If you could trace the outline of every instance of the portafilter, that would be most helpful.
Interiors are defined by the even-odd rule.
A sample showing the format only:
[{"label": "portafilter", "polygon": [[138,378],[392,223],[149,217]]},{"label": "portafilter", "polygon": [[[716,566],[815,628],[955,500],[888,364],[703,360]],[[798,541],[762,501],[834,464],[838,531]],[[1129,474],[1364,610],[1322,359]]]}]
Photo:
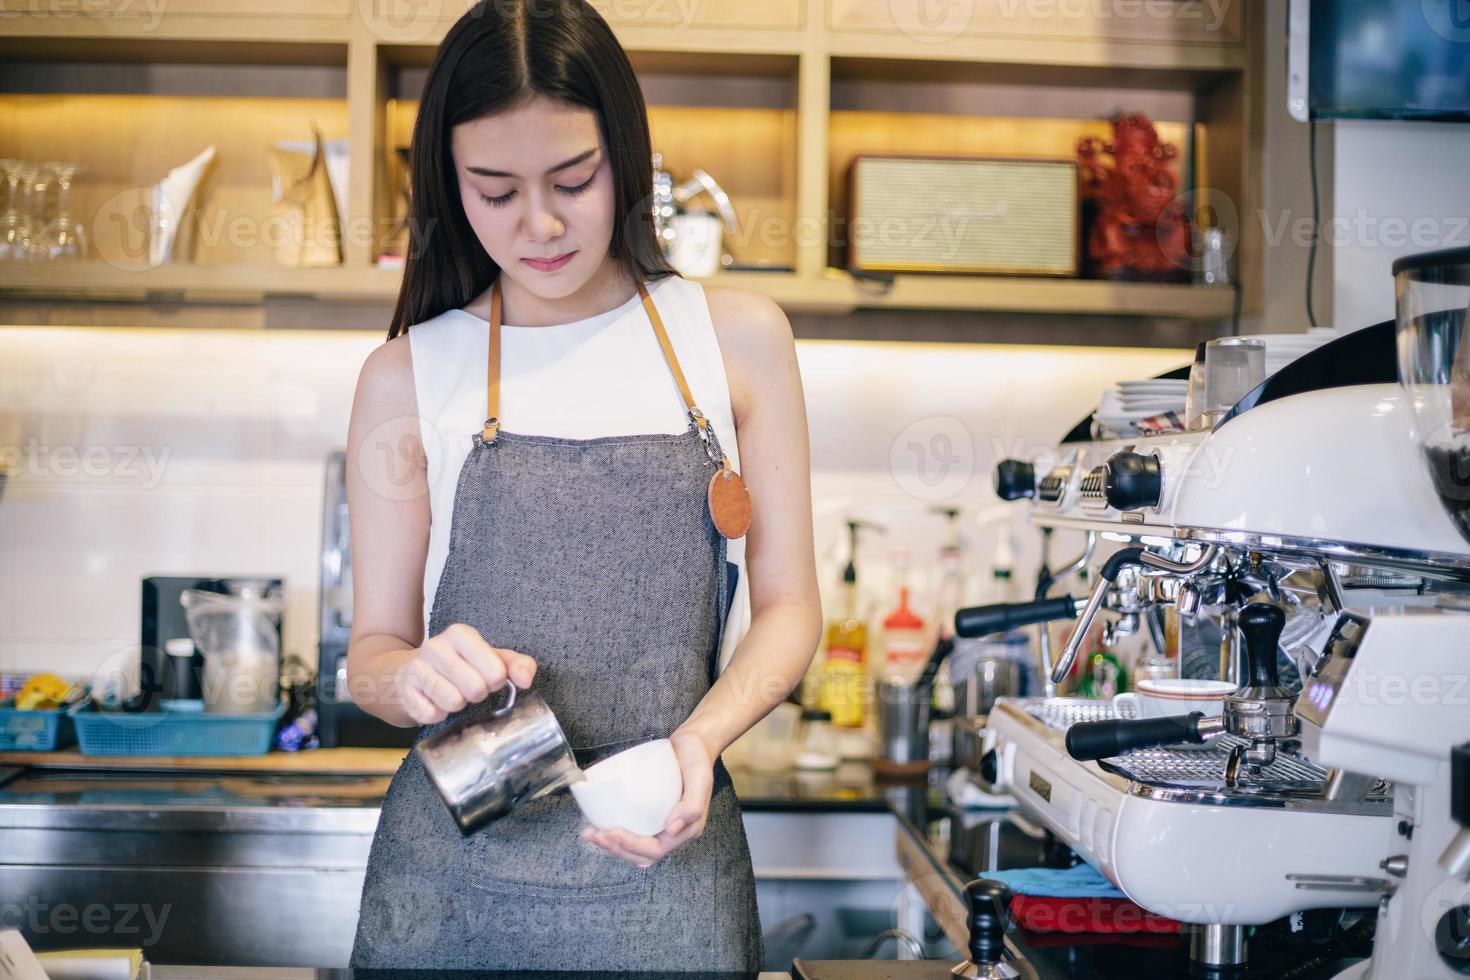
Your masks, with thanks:
[{"label": "portafilter", "polygon": [[1222,716],[1207,716],[1202,713],[1146,719],[1113,719],[1073,724],[1067,731],[1065,741],[1069,754],[1079,761],[1090,761],[1117,756],[1134,750],[1186,743],[1199,744],[1216,735],[1227,732],[1246,740],[1247,744],[1233,747],[1226,769],[1226,783],[1236,785],[1243,769],[1260,770],[1275,761],[1278,741],[1297,736],[1300,724],[1293,712],[1297,693],[1278,683],[1277,652],[1286,617],[1281,607],[1265,602],[1251,602],[1240,610],[1235,619],[1244,645],[1249,676],[1246,684],[1225,697]]}]

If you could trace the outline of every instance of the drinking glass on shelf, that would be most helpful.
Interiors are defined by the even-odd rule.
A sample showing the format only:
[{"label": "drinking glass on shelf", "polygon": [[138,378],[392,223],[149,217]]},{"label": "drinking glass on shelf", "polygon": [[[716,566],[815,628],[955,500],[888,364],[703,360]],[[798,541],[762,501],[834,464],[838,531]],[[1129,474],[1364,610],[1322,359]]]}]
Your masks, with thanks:
[{"label": "drinking glass on shelf", "polygon": [[1220,286],[1230,285],[1229,259],[1235,248],[1234,237],[1230,230],[1219,227],[1201,227],[1196,230],[1195,267],[1195,281],[1200,284]]},{"label": "drinking glass on shelf", "polygon": [[34,165],[27,160],[1,160],[7,189],[6,211],[0,218],[0,260],[17,262],[30,260],[29,243],[33,233],[31,224],[33,209],[32,199],[34,179],[32,175]]},{"label": "drinking glass on shelf", "polygon": [[54,178],[58,188],[57,216],[43,227],[39,240],[39,248],[43,257],[49,260],[64,259],[79,259],[85,257],[88,243],[85,228],[73,218],[70,209],[70,186],[74,176],[87,168],[83,164],[67,162],[53,162],[45,165]]},{"label": "drinking glass on shelf", "polygon": [[41,241],[42,232],[47,221],[49,189],[54,179],[54,175],[47,165],[33,164],[27,170],[24,179],[28,193],[27,200],[26,234],[24,240],[24,261],[41,261],[47,257]]}]

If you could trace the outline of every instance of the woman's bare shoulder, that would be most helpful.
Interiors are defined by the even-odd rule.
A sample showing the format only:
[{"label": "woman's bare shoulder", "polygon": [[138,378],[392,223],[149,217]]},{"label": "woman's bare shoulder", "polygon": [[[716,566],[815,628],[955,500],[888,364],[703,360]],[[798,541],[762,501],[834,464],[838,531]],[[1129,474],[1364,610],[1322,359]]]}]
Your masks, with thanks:
[{"label": "woman's bare shoulder", "polygon": [[413,394],[413,349],[407,334],[400,334],[374,348],[365,361],[357,379],[360,388],[366,384],[375,391],[385,395],[408,391]]},{"label": "woman's bare shoulder", "polygon": [[381,344],[368,355],[360,371],[357,388],[357,405],[369,404],[383,409],[412,411],[416,402],[414,385],[412,353],[408,334],[402,334]]},{"label": "woman's bare shoulder", "polygon": [[791,326],[780,306],[767,296],[750,290],[730,286],[706,285],[704,289],[712,322],[722,354],[731,390],[732,408],[737,420],[744,418],[753,399],[759,395],[763,384],[787,376],[787,367],[795,361],[794,340]]},{"label": "woman's bare shoulder", "polygon": [[720,342],[754,355],[778,355],[791,343],[792,333],[789,321],[779,305],[767,296],[752,290],[720,285],[704,285],[704,290],[712,321]]}]

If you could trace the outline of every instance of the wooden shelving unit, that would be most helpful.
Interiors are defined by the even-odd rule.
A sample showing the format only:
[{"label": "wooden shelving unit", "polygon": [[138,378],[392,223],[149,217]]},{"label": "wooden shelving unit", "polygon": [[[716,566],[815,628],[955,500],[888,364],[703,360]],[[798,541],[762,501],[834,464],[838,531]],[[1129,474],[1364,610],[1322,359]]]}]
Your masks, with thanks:
[{"label": "wooden shelving unit", "polygon": [[[1109,314],[1218,320],[1232,314],[1232,290],[1178,285],[1049,279],[1026,277],[897,275],[891,282],[857,279],[843,271],[829,270],[815,280],[784,272],[732,272],[699,282],[750,289],[768,295],[791,313],[842,314],[858,309],[959,310],[975,309],[1019,313]],[[174,303],[251,303],[282,297],[392,302],[398,293],[399,272],[389,269],[297,269],[267,265],[171,265],[136,271],[93,262],[39,264],[5,280],[4,290],[17,296]]]},{"label": "wooden shelving unit", "polygon": [[[947,5],[937,22],[923,17],[922,0],[706,0],[692,7],[663,0],[629,3],[594,0],[626,46],[645,85],[656,142],[676,176],[702,165],[724,183],[752,232],[730,248],[739,263],[775,265],[783,271],[729,272],[712,281],[763,291],[792,313],[841,314],[859,309],[982,311],[1219,321],[1232,315],[1234,291],[1196,286],[1009,277],[902,275],[881,283],[843,272],[829,233],[845,199],[841,183],[852,154],[909,140],[925,152],[983,152],[1024,144],[1056,156],[1115,109],[1152,108],[1166,138],[1188,145],[1189,175],[1246,216],[1261,202],[1262,1],[1246,0],[1212,25],[1206,5],[1179,5],[1176,17],[1151,16],[1149,5],[1103,0],[1083,16],[1055,5],[1002,4],[995,0]],[[46,15],[24,0],[0,0],[7,35],[1,39],[0,156],[81,160],[93,166],[73,187],[74,208],[85,216],[130,188],[145,186],[210,142],[221,148],[221,162],[198,206],[260,222],[270,206],[264,147],[273,139],[305,139],[311,124],[350,142],[347,223],[373,231],[346,237],[342,267],[299,270],[275,265],[268,247],[223,236],[194,246],[192,261],[148,269],[106,260],[0,267],[0,303],[54,299],[89,302],[251,304],[282,298],[390,304],[401,274],[374,264],[394,216],[395,146],[406,144],[424,71],[439,40],[466,4],[395,6],[383,0],[263,0],[246,8],[220,0],[174,0],[156,17]],[[1244,311],[1260,305],[1260,231],[1241,217],[1238,265]],[[792,232],[783,239],[761,233],[762,223]]]}]

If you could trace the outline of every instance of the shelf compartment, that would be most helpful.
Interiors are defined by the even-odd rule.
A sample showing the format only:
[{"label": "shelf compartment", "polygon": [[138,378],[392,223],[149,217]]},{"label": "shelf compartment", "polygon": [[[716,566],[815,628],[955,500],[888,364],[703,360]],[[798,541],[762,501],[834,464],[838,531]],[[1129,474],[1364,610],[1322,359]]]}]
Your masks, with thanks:
[{"label": "shelf compartment", "polygon": [[[794,268],[796,229],[796,163],[798,128],[796,108],[796,58],[740,54],[692,59],[687,55],[635,52],[631,57],[647,102],[653,146],[676,181],[686,180],[694,168],[704,168],[729,194],[740,225],[741,235],[727,238],[726,247],[738,265],[779,269]],[[381,163],[389,187],[402,187],[403,175],[398,149],[409,146],[425,75],[422,48],[399,46],[386,53],[390,98],[385,107],[385,158]],[[381,227],[392,227],[404,211],[402,199],[393,204],[392,218],[376,222]],[[406,244],[401,233],[390,247],[400,252]],[[698,206],[713,208],[701,199]]]},{"label": "shelf compartment", "polygon": [[[846,266],[845,234],[846,220],[850,218],[849,173],[853,159],[860,154],[900,154],[1055,160],[1075,160],[1078,139],[1087,135],[1110,139],[1111,124],[1101,120],[941,115],[929,113],[848,111],[835,111],[830,115],[828,138],[828,183],[833,219],[829,263],[841,267]],[[1192,169],[1190,161],[1191,128],[1188,123],[1155,121],[1161,139],[1176,146],[1180,152],[1175,171],[1180,180],[1181,192],[1190,185]],[[1085,257],[1086,242],[1080,243]]]},{"label": "shelf compartment", "polygon": [[327,141],[347,137],[346,99],[72,95],[54,96],[0,95],[0,131],[5,132],[4,153],[21,159],[77,161],[89,166],[72,184],[72,211],[86,225],[92,239],[90,256],[135,269],[144,259],[148,190],[174,168],[213,143],[217,157],[200,184],[174,259],[179,262],[262,265],[274,262],[274,235],[281,231],[271,219],[272,193],[267,147],[279,140],[309,140],[314,123]]}]

